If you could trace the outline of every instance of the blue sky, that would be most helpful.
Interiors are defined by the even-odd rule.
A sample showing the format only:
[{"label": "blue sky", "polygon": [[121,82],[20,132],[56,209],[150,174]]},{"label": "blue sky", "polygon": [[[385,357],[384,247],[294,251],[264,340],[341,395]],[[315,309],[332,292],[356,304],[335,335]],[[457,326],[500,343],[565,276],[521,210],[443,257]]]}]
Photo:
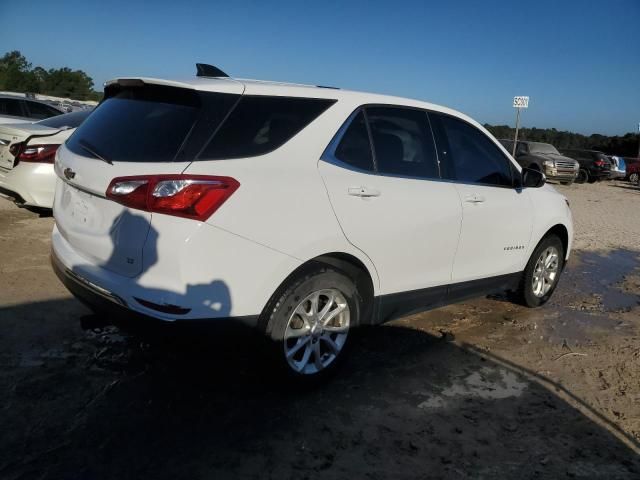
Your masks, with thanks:
[{"label": "blue sky", "polygon": [[488,1],[313,1],[249,1],[225,2],[84,0],[10,2],[0,0],[3,22],[0,32],[0,52],[18,49],[34,64],[47,68],[65,66],[86,71],[99,87],[108,78],[125,75],[181,77],[194,74],[196,61],[215,64],[233,76],[329,85],[417,98],[456,108],[484,123],[513,124],[516,116],[511,104],[513,95],[529,95],[532,102],[522,118],[523,126],[552,127],[586,133],[620,134],[636,130],[640,117],[640,0]]}]

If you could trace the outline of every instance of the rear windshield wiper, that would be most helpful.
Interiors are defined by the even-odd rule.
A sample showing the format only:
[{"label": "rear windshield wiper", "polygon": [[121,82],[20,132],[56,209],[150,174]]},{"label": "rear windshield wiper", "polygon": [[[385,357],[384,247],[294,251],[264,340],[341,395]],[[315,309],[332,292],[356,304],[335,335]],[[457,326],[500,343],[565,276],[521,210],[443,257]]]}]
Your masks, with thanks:
[{"label": "rear windshield wiper", "polygon": [[83,140],[79,140],[78,145],[84,150],[90,154],[94,157],[107,163],[111,165],[114,163],[111,160],[106,158],[95,151],[95,147],[94,147],[85,141]]}]

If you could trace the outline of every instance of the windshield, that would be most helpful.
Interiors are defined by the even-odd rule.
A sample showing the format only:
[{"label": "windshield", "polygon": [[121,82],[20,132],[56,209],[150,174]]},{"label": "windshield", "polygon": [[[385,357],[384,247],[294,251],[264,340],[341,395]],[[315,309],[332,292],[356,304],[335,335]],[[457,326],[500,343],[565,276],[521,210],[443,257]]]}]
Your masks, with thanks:
[{"label": "windshield", "polygon": [[35,123],[52,128],[62,128],[66,127],[71,128],[76,128],[85,120],[92,110],[87,110],[85,111],[81,111],[60,115],[53,117]]},{"label": "windshield", "polygon": [[529,145],[529,153],[550,154],[559,154],[558,150],[551,144],[535,142],[531,142],[527,145]]}]

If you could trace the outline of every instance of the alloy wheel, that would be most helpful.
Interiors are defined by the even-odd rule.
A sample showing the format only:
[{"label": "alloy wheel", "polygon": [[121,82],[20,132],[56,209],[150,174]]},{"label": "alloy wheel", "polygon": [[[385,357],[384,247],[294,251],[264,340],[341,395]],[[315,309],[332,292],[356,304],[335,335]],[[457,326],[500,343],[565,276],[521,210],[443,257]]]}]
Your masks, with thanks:
[{"label": "alloy wheel", "polygon": [[536,262],[532,278],[532,287],[534,295],[539,298],[544,297],[550,290],[553,286],[558,276],[559,264],[559,252],[555,247],[551,246],[543,250],[543,251]]},{"label": "alloy wheel", "polygon": [[308,375],[318,373],[326,368],[335,361],[346,343],[350,322],[350,311],[348,303],[343,294],[336,289],[324,289],[313,292],[302,300],[294,310],[289,319],[284,334],[284,354],[289,365],[295,372]]}]

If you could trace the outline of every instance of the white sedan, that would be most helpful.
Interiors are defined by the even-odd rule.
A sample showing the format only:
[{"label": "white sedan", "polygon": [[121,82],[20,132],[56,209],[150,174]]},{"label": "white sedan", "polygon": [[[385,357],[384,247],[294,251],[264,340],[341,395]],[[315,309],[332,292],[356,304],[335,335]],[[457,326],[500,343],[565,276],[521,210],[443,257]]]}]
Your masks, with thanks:
[{"label": "white sedan", "polygon": [[53,166],[56,151],[85,119],[92,112],[88,110],[61,115],[33,123],[17,123],[0,125],[0,195],[11,199],[21,206],[52,209],[56,178]]}]

